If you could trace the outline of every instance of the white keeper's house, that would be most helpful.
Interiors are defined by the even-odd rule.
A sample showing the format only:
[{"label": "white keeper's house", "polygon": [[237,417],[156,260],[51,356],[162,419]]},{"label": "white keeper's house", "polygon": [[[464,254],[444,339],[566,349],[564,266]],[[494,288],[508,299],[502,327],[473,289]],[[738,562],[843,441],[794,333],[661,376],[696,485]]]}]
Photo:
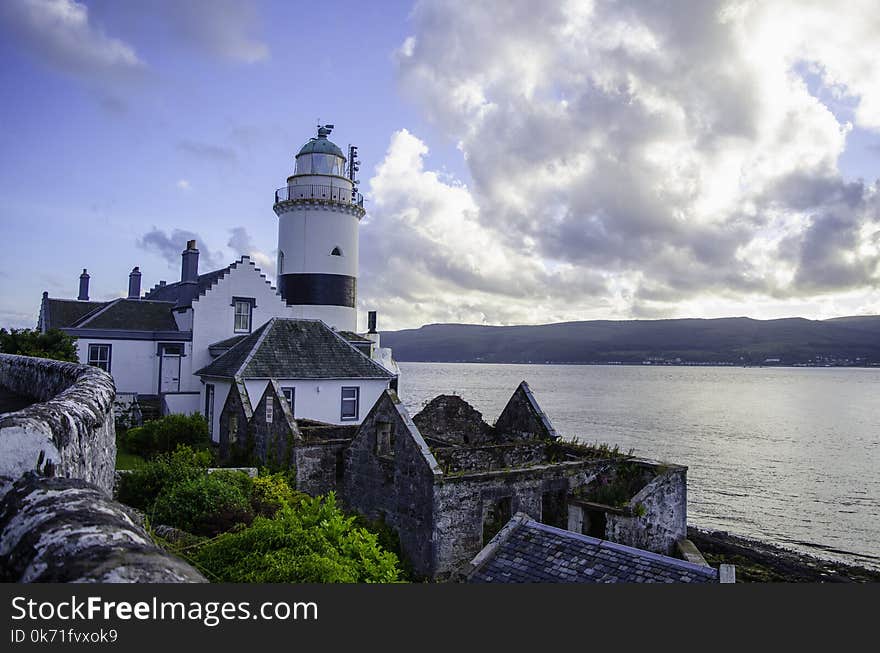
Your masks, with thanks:
[{"label": "white keeper's house", "polygon": [[380,348],[375,312],[369,312],[369,332],[357,334],[358,228],[365,211],[355,183],[356,148],[349,148],[349,159],[328,137],[333,125],[325,125],[296,154],[295,172],[274,195],[274,210],[278,218],[277,289],[246,255],[220,270],[200,273],[196,241],[187,242],[182,253],[180,281],[161,282],[142,295],[140,267],[134,267],[129,276],[127,297],[104,302],[89,301],[89,274],[83,268],[77,299],[56,299],[43,292],[38,328],[44,332],[55,327],[76,338],[80,361],[106,369],[115,379],[118,394],[147,402],[158,402],[163,414],[201,412],[207,417],[214,439],[218,439],[219,418],[232,383],[257,403],[271,380],[281,387],[294,417],[334,424],[360,423],[384,388],[396,388],[399,371],[389,349]]}]

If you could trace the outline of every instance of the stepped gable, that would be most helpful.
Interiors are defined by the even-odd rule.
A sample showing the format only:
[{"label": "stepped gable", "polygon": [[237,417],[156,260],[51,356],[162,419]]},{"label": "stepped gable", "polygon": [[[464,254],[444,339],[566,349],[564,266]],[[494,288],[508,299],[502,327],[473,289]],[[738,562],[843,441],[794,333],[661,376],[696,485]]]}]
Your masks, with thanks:
[{"label": "stepped gable", "polygon": [[239,266],[248,264],[264,279],[266,284],[280,297],[275,288],[262,272],[247,255],[243,255],[239,260],[223,268],[199,275],[195,283],[178,281],[170,284],[157,284],[146,293],[144,298],[150,300],[174,302],[176,308],[191,307],[193,301],[198,301],[199,297],[203,296],[209,291],[232,270]]},{"label": "stepped gable", "polygon": [[524,513],[518,513],[487,545],[472,561],[467,583],[709,583],[718,582],[718,573],[715,569],[644,550],[568,531],[537,522]]},{"label": "stepped gable", "polygon": [[258,378],[317,379],[335,378],[382,379],[393,378],[392,374],[363,354],[321,321],[280,318],[272,318],[248,337],[240,341],[210,364],[195,373],[199,375],[224,378]]}]

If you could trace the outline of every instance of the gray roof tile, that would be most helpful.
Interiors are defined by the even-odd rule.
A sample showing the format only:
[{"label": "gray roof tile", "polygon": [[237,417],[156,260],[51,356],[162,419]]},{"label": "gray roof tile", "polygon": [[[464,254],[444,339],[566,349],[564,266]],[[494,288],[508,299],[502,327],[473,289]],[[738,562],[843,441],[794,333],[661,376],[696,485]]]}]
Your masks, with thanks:
[{"label": "gray roof tile", "polygon": [[655,553],[567,531],[537,522],[519,513],[487,546],[475,559],[475,569],[468,575],[468,583],[506,582],[515,583],[550,582],[628,583],[633,582],[718,582],[717,570]]},{"label": "gray roof tile", "polygon": [[169,302],[148,301],[137,299],[119,299],[108,303],[102,308],[92,312],[68,326],[79,329],[116,329],[136,331],[179,331],[178,327],[172,312],[174,304]]},{"label": "gray roof tile", "polygon": [[196,373],[203,376],[224,377],[294,379],[327,378],[391,378],[395,376],[362,353],[321,321],[273,318],[236,344],[210,364]]}]

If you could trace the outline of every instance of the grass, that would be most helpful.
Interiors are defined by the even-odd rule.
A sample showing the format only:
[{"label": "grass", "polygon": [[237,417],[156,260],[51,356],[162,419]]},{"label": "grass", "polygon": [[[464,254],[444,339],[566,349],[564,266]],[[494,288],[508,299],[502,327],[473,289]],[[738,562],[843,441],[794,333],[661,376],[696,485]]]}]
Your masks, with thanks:
[{"label": "grass", "polygon": [[146,460],[140,456],[126,452],[119,448],[117,448],[116,463],[116,470],[130,470],[142,467],[146,462]]}]

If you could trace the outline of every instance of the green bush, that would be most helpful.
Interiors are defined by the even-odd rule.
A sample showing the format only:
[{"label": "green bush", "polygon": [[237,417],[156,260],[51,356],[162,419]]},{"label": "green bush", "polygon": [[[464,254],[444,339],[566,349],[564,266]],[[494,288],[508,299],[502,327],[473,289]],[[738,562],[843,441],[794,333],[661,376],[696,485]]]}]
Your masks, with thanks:
[{"label": "green bush", "polygon": [[251,504],[256,514],[267,517],[272,517],[283,508],[298,506],[305,499],[309,499],[308,495],[296,491],[292,489],[284,472],[268,475],[262,475],[252,480],[252,487]]},{"label": "green bush", "polygon": [[127,452],[147,458],[153,457],[161,453],[172,452],[178,445],[186,445],[196,449],[210,449],[210,439],[207,423],[204,417],[200,414],[183,415],[179,414],[172,414],[159,419],[145,422],[143,426],[129,429],[124,437],[123,444]]},{"label": "green bush", "polygon": [[186,446],[178,446],[173,453],[162,454],[133,471],[120,476],[117,497],[119,501],[150,513],[156,499],[165,488],[205,474],[205,470],[210,463],[211,456],[209,451],[196,451]]},{"label": "green bush", "polygon": [[345,516],[336,506],[335,497],[332,493],[323,499],[302,498],[295,506],[283,507],[273,518],[257,517],[249,527],[238,532],[224,534],[206,543],[192,556],[192,560],[214,580],[225,582],[283,582],[290,583],[327,582],[362,583],[399,581],[398,557],[380,547],[376,535],[354,525],[354,518]]},{"label": "green bush", "polygon": [[213,535],[224,532],[240,524],[249,524],[253,518],[249,497],[242,488],[246,486],[233,480],[231,475],[235,474],[249,480],[246,474],[239,472],[205,474],[199,475],[165,487],[155,500],[150,516],[153,523],[169,525],[199,535]]},{"label": "green bush", "polygon": [[0,352],[60,360],[61,361],[78,362],[76,343],[76,338],[70,336],[57,329],[50,329],[44,334],[35,329],[12,329],[8,331],[0,327]]}]

